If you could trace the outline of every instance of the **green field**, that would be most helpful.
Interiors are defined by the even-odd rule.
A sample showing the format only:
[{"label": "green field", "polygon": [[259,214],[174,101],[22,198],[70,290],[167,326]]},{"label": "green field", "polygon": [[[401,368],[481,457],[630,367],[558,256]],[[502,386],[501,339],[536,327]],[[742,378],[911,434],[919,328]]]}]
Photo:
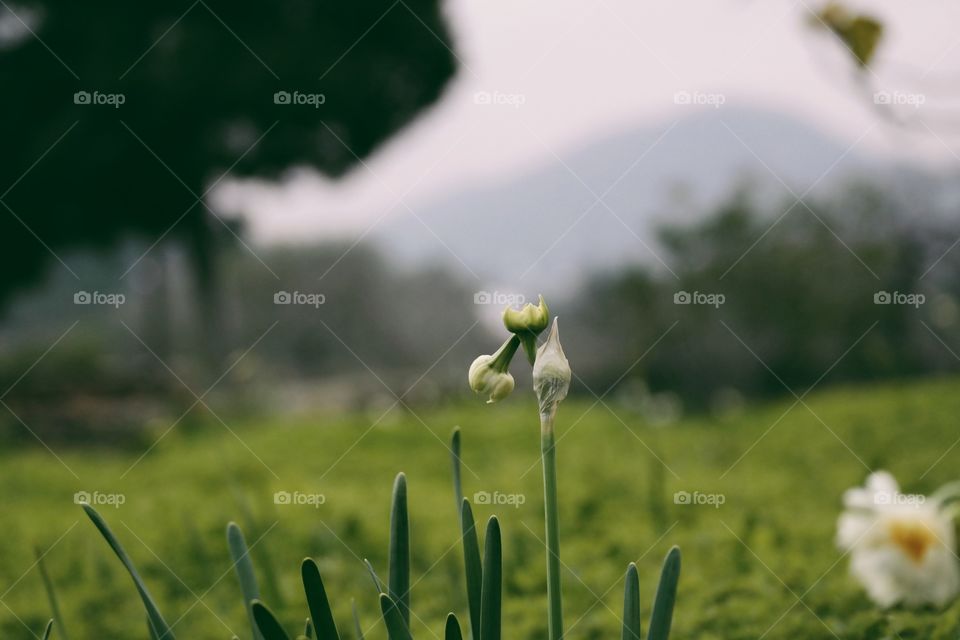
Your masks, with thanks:
[{"label": "green field", "polygon": [[[476,505],[478,521],[498,513],[504,532],[504,636],[511,639],[545,638],[545,580],[538,425],[535,406],[516,395],[498,405],[460,404],[413,413],[397,408],[372,428],[378,414],[275,421],[226,418],[235,436],[213,418],[194,417],[201,427],[172,433],[130,469],[143,452],[56,450],[64,465],[43,448],[3,453],[0,463],[5,544],[0,547],[0,632],[3,638],[34,638],[50,614],[33,551],[39,547],[57,591],[70,638],[146,638],[145,616],[130,580],[73,498],[75,491],[122,493],[125,504],[99,508],[131,555],[179,638],[251,637],[225,543],[225,523],[240,521],[252,548],[265,598],[293,633],[301,629],[306,613],[297,564],[307,554],[319,560],[342,634],[351,637],[350,602],[355,598],[368,638],[384,638],[373,587],[361,561],[366,557],[385,575],[390,489],[397,471],[408,473],[412,527],[414,636],[440,637],[446,612],[465,614],[461,556],[447,445],[453,426],[461,426],[464,444],[464,491],[521,495],[523,504]],[[624,409],[583,399],[568,399],[558,416],[562,547],[567,638],[618,638],[623,573],[629,560],[638,562],[646,617],[661,560],[672,543],[681,546],[684,560],[673,637],[699,639],[958,638],[960,603],[944,611],[877,611],[847,574],[846,561],[832,543],[843,490],[862,482],[870,469],[890,469],[908,492],[928,492],[960,475],[960,428],[960,380],[820,391],[797,405],[789,398],[722,419],[692,418],[668,427],[653,427]],[[323,505],[274,505],[275,491],[324,494]],[[721,506],[673,504],[677,490],[724,496]]]}]

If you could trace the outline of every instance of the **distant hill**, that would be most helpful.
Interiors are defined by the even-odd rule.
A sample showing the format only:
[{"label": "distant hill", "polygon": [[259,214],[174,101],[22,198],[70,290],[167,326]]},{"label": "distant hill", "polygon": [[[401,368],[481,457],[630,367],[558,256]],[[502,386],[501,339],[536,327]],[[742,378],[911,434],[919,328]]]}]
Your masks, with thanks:
[{"label": "distant hill", "polygon": [[[391,255],[405,262],[440,258],[462,268],[451,252],[481,277],[484,285],[550,291],[552,281],[579,277],[586,271],[629,262],[657,260],[644,245],[654,246],[654,222],[691,218],[706,211],[747,179],[778,201],[789,193],[770,172],[774,172],[799,195],[828,171],[819,188],[843,176],[878,170],[864,153],[800,120],[781,113],[724,107],[697,111],[672,122],[612,134],[576,148],[524,175],[447,195],[416,209],[426,226],[410,214],[398,217],[377,230],[375,239]],[[595,200],[607,190],[604,200],[613,213]]]}]

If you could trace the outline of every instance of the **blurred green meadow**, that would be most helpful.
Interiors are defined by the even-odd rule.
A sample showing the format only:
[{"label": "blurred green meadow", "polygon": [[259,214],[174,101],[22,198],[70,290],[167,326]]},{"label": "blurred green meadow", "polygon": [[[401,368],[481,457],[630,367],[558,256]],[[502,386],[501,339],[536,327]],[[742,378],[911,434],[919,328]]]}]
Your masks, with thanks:
[{"label": "blurred green meadow", "polygon": [[[413,632],[419,638],[440,637],[446,612],[465,613],[461,550],[451,478],[449,438],[454,425],[462,428],[464,493],[473,502],[478,522],[499,514],[504,534],[504,628],[508,638],[546,638],[543,520],[536,407],[517,396],[495,406],[460,402],[432,409],[314,416],[281,420],[195,418],[196,427],[169,431],[150,451],[66,450],[58,459],[42,448],[3,454],[0,464],[5,542],[0,548],[0,636],[31,639],[51,615],[38,567],[30,563],[39,549],[56,592],[70,638],[146,638],[145,618],[131,581],[73,498],[76,491],[123,495],[123,505],[96,505],[132,557],[179,638],[251,637],[225,541],[225,525],[233,519],[243,527],[260,579],[263,596],[293,634],[301,629],[306,612],[297,564],[307,555],[319,561],[342,636],[353,637],[349,612],[354,598],[367,638],[384,638],[373,585],[361,562],[367,557],[381,575],[385,573],[390,489],[396,472],[407,473],[412,534]],[[847,561],[832,543],[843,490],[861,483],[870,469],[888,468],[908,492],[927,492],[957,477],[960,460],[956,419],[960,409],[957,378],[919,383],[842,388],[815,393],[798,403],[792,397],[721,417],[699,417],[658,428],[606,400],[570,399],[558,416],[562,554],[567,638],[611,638],[618,634],[623,576],[628,561],[638,562],[646,617],[662,558],[673,543],[683,548],[683,567],[674,627],[676,638],[956,638],[960,627],[960,603],[944,611],[877,611],[847,574]],[[275,492],[323,497],[322,504],[276,504]],[[718,504],[676,504],[675,493],[684,492]]]}]

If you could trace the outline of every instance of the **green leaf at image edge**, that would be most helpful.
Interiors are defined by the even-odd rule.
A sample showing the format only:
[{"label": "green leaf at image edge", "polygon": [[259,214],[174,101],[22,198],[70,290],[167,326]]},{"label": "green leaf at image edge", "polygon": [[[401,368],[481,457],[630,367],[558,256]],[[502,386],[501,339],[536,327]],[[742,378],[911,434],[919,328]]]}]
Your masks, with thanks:
[{"label": "green leaf at image edge", "polygon": [[241,529],[235,522],[229,522],[227,528],[227,538],[228,546],[233,562],[233,566],[239,582],[244,601],[244,607],[247,612],[252,629],[254,640],[264,640],[257,627],[250,604],[254,600],[260,600],[260,594],[251,558]]},{"label": "green leaf at image edge", "polygon": [[315,629],[318,640],[339,640],[339,634],[337,630],[328,599],[318,566],[314,560],[306,558],[301,565],[301,573],[312,622]]},{"label": "green leaf at image edge", "polygon": [[501,634],[501,610],[502,564],[501,535],[498,518],[492,516],[488,522],[485,541],[483,564],[483,577],[481,605],[480,640],[500,640]]},{"label": "green leaf at image edge", "polygon": [[412,640],[409,629],[402,616],[395,602],[386,594],[380,594],[380,604],[384,622],[388,632],[389,640]]},{"label": "green leaf at image edge", "polygon": [[289,640],[288,636],[270,609],[259,600],[256,600],[251,603],[251,608],[258,628],[265,640]]},{"label": "green leaf at image edge", "polygon": [[462,634],[458,619],[454,613],[449,613],[447,617],[445,627],[444,640],[462,640]]},{"label": "green leaf at image edge", "polygon": [[99,513],[88,504],[82,504],[83,509],[125,567],[130,575],[140,596],[147,613],[149,627],[152,633],[160,640],[174,640],[175,636],[169,626],[164,619],[133,564],[123,548]]},{"label": "green leaf at image edge", "polygon": [[472,638],[479,640],[480,636],[481,604],[483,572],[481,562],[478,539],[475,523],[470,503],[464,498],[461,509],[461,525],[468,607]]},{"label": "green leaf at image edge", "polygon": [[401,472],[396,478],[394,486],[391,512],[388,567],[388,581],[389,595],[396,604],[405,623],[409,628],[410,612],[410,550],[406,476]]},{"label": "green leaf at image edge", "polygon": [[641,618],[639,592],[639,579],[637,567],[631,562],[626,573],[624,591],[623,617],[622,640],[641,640]]},{"label": "green leaf at image edge", "polygon": [[681,565],[681,556],[679,548],[674,546],[667,554],[663,565],[653,607],[648,635],[648,640],[668,640],[670,632]]}]

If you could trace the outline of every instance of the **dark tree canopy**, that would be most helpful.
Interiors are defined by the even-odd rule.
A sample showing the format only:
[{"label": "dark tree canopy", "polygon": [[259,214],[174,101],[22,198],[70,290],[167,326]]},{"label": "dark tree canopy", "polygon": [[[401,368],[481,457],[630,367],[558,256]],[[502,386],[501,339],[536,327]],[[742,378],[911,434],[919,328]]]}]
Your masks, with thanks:
[{"label": "dark tree canopy", "polygon": [[334,178],[344,173],[438,97],[456,69],[450,39],[438,0],[281,0],[267,3],[238,0],[189,0],[171,3],[48,0],[0,6],[0,83],[3,93],[0,171],[0,247],[7,267],[0,278],[0,299],[36,275],[62,251],[75,246],[103,247],[123,236],[140,235],[148,245],[164,234],[190,242],[201,263],[209,249],[213,220],[201,200],[205,190],[223,174],[274,177],[294,165],[309,165]]}]

